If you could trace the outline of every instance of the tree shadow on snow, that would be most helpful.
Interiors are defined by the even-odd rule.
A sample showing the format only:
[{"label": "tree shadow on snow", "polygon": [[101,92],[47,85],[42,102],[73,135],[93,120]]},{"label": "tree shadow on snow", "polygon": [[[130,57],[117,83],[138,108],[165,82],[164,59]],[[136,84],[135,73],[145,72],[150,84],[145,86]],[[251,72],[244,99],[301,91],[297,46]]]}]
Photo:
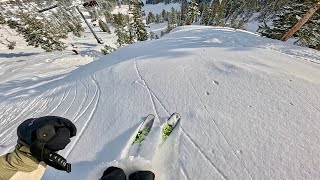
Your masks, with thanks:
[{"label": "tree shadow on snow", "polygon": [[95,47],[98,45],[95,43],[87,43],[75,42],[74,44],[78,46],[82,46],[91,47]]},{"label": "tree shadow on snow", "polygon": [[88,56],[97,58],[98,57],[102,56],[101,53],[101,52],[94,50],[83,50],[85,51],[81,51],[78,53],[82,56]]},{"label": "tree shadow on snow", "polygon": [[[52,90],[64,84],[59,85],[55,84],[62,82],[59,80],[64,79],[62,78],[66,76],[66,74],[59,74],[61,75],[57,75],[43,78],[38,77],[34,77],[33,79],[20,80],[16,80],[3,83],[0,84],[0,101],[12,100],[22,98],[28,98],[32,97],[39,96],[43,93],[47,92],[48,90]],[[68,85],[66,82],[64,85]],[[48,95],[47,96],[43,96],[43,97],[47,97]]]},{"label": "tree shadow on snow", "polygon": [[0,58],[12,58],[21,57],[32,56],[40,53],[27,53],[21,52],[19,53],[0,53]]}]

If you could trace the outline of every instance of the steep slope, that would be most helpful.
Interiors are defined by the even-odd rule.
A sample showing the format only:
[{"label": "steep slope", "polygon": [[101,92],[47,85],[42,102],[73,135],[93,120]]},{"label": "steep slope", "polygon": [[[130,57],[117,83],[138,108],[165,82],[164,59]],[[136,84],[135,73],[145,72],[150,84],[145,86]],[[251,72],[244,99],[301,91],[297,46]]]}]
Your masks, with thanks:
[{"label": "steep slope", "polygon": [[[69,118],[77,125],[78,133],[66,150],[61,152],[73,165],[73,171],[69,174],[48,168],[43,179],[98,179],[104,168],[113,165],[123,167],[129,172],[136,169],[151,169],[156,173],[157,179],[316,179],[320,177],[318,161],[320,156],[319,144],[320,138],[320,101],[320,79],[319,52],[260,37],[248,32],[229,29],[198,26],[190,26],[180,28],[158,40],[138,43],[122,48],[111,54],[66,74],[37,82],[33,86],[31,82],[9,82],[0,86],[1,114],[0,138],[3,149],[11,149],[15,142],[15,129],[20,122],[29,117],[47,115],[57,115]],[[155,127],[151,137],[145,144],[140,158],[133,160],[120,159],[130,142],[129,140],[139,125],[143,117],[151,113],[156,115]],[[159,127],[172,112],[180,112],[182,121],[172,137],[165,146],[152,155],[151,139],[157,140],[159,136]]]}]

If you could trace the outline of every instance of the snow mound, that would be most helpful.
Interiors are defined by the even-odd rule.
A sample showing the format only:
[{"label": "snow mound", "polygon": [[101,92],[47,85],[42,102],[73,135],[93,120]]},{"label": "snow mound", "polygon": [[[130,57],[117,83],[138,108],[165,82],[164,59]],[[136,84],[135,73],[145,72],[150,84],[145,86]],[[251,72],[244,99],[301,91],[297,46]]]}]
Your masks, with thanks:
[{"label": "snow mound", "polygon": [[[178,28],[158,40],[137,43],[119,49],[115,52],[63,75],[46,79],[38,78],[22,81],[7,82],[0,85],[0,107],[2,111],[0,131],[1,153],[14,146],[16,138],[15,130],[19,123],[29,117],[48,115],[58,115],[71,119],[78,127],[78,134],[62,153],[73,165],[71,174],[48,168],[43,179],[97,179],[107,167],[113,165],[122,167],[128,173],[138,169],[150,169],[155,172],[157,179],[320,179],[318,160],[320,155],[319,143],[320,139],[320,101],[320,66],[315,62],[319,62],[319,52],[260,37],[252,33],[226,28],[219,28],[199,26],[188,26]],[[144,117],[151,113],[156,116],[154,127],[141,152],[148,152],[160,136],[160,126],[173,112],[179,112],[182,117],[181,122],[165,145],[152,153],[143,153],[135,159],[120,159],[123,152]]]}]

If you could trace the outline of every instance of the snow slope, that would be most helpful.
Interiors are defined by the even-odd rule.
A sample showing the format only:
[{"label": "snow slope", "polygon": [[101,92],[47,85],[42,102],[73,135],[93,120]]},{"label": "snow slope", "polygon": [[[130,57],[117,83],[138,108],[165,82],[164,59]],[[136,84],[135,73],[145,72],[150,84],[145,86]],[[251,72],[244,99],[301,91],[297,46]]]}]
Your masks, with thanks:
[{"label": "snow slope", "polygon": [[[252,33],[230,29],[199,26],[185,26],[177,29],[158,40],[137,43],[120,49],[113,53],[76,69],[71,72],[36,80],[32,79],[9,81],[0,84],[0,133],[1,154],[13,148],[16,140],[16,128],[25,118],[49,115],[58,115],[71,119],[77,126],[78,134],[61,154],[73,165],[71,174],[48,168],[43,179],[98,179],[105,168],[112,165],[123,167],[128,172],[138,169],[149,169],[155,172],[158,179],[319,179],[320,141],[320,77],[320,53],[314,50],[291,45],[287,43],[259,37]],[[141,157],[130,159],[123,158],[134,133],[144,116],[151,113],[156,115],[155,127],[142,150]],[[156,152],[151,141],[159,142],[159,127],[173,112],[180,112],[182,120],[177,129],[165,145]]]},{"label": "snow slope", "polygon": [[181,8],[181,4],[179,3],[171,3],[169,4],[159,3],[157,4],[146,4],[143,6],[143,10],[144,10],[146,15],[148,15],[149,12],[152,12],[154,14],[159,14],[164,10],[168,12],[170,12],[172,7],[173,8],[176,10],[179,10],[179,12]]},{"label": "snow slope", "polygon": [[[179,3],[174,3],[166,4],[162,3],[154,4],[145,4],[144,0],[144,6],[142,8],[147,16],[149,12],[152,12],[154,14],[159,14],[164,10],[168,12],[172,11],[171,10],[171,8],[174,8],[176,10],[180,10],[181,8],[181,4]],[[119,12],[123,14],[128,14],[129,6],[127,5],[121,5],[121,7],[117,6],[116,5],[115,9],[110,13],[115,14]]]}]

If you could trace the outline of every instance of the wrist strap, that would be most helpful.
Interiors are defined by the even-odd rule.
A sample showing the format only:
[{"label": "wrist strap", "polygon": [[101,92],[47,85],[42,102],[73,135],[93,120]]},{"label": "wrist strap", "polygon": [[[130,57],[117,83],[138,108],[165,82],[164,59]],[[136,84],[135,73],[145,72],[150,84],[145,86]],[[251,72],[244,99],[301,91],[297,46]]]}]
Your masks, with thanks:
[{"label": "wrist strap", "polygon": [[65,158],[58,154],[44,147],[45,146],[45,142],[35,141],[31,146],[30,150],[32,155],[38,159],[39,161],[43,161],[48,165],[56,169],[65,171],[69,173],[70,171],[71,173],[71,164],[67,163],[67,161]]},{"label": "wrist strap", "polygon": [[58,154],[53,152],[49,152],[48,159],[50,162],[50,163],[48,162],[47,164],[57,169],[66,171],[66,172],[70,173],[71,171],[71,164],[67,163],[67,160],[65,158]]}]

